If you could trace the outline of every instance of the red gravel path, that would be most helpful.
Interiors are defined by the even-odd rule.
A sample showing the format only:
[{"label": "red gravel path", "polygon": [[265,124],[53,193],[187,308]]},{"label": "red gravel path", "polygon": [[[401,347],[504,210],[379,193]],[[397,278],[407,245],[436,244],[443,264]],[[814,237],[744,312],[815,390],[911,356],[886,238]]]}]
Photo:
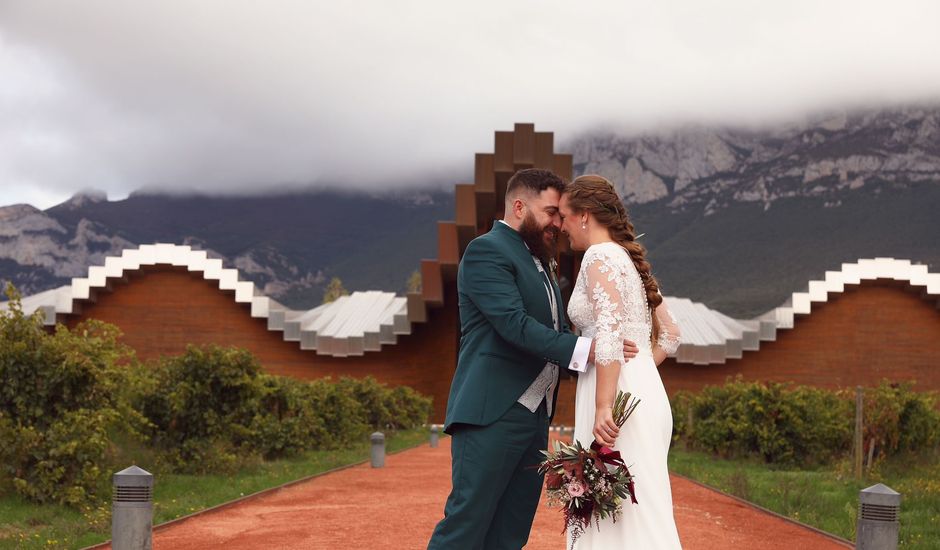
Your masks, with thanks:
[{"label": "red gravel path", "polygon": [[[259,549],[275,550],[356,548],[375,549],[423,549],[437,521],[442,517],[443,505],[450,488],[449,438],[444,438],[436,449],[425,446],[387,457],[385,468],[373,469],[367,464],[332,473],[219,510],[193,517],[155,531],[153,547],[157,550],[188,550],[222,548],[226,550]],[[672,477],[675,516],[683,546],[686,550],[713,550],[733,548],[790,550],[794,548],[841,549],[845,546],[814,532],[760,511],[683,479]],[[527,548],[562,550],[565,546],[558,509],[547,508],[542,498]]]}]

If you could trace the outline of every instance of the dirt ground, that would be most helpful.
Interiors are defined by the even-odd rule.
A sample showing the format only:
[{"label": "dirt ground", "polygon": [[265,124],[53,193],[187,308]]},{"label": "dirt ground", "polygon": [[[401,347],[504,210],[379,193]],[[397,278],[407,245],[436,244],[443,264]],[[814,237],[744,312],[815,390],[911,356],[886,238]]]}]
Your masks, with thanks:
[{"label": "dirt ground", "polygon": [[[156,550],[201,550],[212,548],[231,550],[263,549],[272,550],[358,548],[382,550],[424,548],[435,525],[442,516],[444,502],[450,488],[449,438],[444,438],[438,448],[422,447],[388,456],[385,468],[373,469],[366,464],[332,473],[218,510],[196,516],[155,531],[153,545]],[[675,516],[682,544],[686,550],[773,549],[811,548],[815,550],[842,549],[847,547],[819,534],[761,511],[681,478],[672,477]],[[565,546],[560,512],[545,505],[543,497],[526,549],[562,550]]]}]

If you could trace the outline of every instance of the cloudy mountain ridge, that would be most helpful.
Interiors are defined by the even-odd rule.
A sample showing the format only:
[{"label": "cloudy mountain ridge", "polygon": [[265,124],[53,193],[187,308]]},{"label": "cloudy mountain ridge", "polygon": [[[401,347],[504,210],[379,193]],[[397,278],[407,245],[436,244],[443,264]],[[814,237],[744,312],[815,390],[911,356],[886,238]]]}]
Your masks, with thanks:
[{"label": "cloudy mountain ridge", "polygon": [[738,202],[755,202],[768,208],[780,198],[817,197],[836,206],[845,193],[869,185],[889,184],[893,187],[922,183],[940,183],[940,108],[912,108],[833,115],[809,122],[763,131],[692,127],[665,133],[628,138],[614,135],[584,136],[571,143],[579,173],[599,173],[611,179],[627,203],[642,204],[665,199],[672,210],[701,209],[711,213]]},{"label": "cloudy mountain ridge", "polygon": [[[910,108],[834,115],[784,127],[759,130],[695,127],[632,137],[607,133],[585,134],[558,149],[573,152],[576,173],[599,173],[611,179],[623,196],[666,292],[699,300],[730,315],[746,317],[766,311],[840,263],[879,256],[906,258],[940,269],[940,108]],[[156,242],[189,244],[237,268],[263,292],[297,309],[318,304],[329,278],[339,275],[349,289],[381,289],[401,292],[421,259],[436,256],[436,221],[454,219],[454,196],[446,191],[401,191],[354,193],[323,190],[253,196],[173,196],[144,191],[111,203],[99,194],[87,191],[43,212],[26,204],[0,207],[0,279],[11,280],[27,295],[64,284],[127,247]]]}]

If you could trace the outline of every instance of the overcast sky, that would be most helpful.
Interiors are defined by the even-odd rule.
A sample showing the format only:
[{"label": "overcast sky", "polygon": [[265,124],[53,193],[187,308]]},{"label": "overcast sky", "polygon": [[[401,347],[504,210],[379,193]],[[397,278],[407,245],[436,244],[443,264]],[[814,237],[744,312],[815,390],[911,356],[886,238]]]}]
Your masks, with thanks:
[{"label": "overcast sky", "polygon": [[940,1],[890,0],[563,1],[284,1],[258,2],[166,0],[160,2],[0,0],[0,206],[24,201],[45,209],[83,188],[103,189],[114,200],[142,187],[207,192],[252,192],[281,186],[334,185],[365,187],[436,182],[445,188],[472,171],[472,153],[492,150],[493,131],[523,120],[556,133],[556,144],[596,127],[631,133],[685,121],[725,124],[769,123],[827,109],[940,99]]}]

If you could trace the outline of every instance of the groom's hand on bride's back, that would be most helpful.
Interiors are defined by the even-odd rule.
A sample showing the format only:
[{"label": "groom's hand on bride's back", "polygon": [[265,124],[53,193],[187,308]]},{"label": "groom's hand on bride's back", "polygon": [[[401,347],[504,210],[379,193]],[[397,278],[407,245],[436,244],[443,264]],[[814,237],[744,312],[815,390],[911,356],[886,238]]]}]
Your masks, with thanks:
[{"label": "groom's hand on bride's back", "polygon": [[[639,350],[635,343],[630,340],[623,340],[623,354],[625,361],[628,361],[637,355]],[[596,341],[592,341],[588,357],[588,363],[594,363],[595,355],[595,349]]]}]

